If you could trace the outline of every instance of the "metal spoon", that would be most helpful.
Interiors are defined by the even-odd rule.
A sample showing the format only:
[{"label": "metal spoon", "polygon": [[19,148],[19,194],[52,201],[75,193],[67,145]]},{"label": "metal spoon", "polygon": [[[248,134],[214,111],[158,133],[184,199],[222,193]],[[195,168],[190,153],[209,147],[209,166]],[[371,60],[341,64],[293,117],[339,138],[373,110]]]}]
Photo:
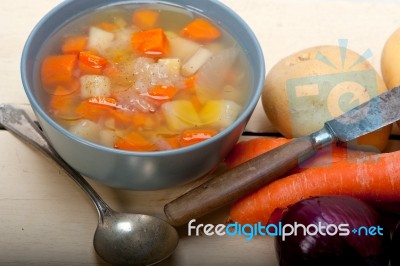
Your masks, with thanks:
[{"label": "metal spoon", "polygon": [[8,104],[0,104],[0,125],[24,141],[40,150],[44,154],[58,163],[81,188],[89,195],[98,211],[99,219],[93,242],[96,253],[106,261],[114,265],[150,265],[158,263],[172,254],[178,243],[179,238],[176,229],[162,219],[146,215],[140,214],[120,213],[111,209],[80,174],[65,162],[53,149],[37,125],[33,122],[25,111]]}]

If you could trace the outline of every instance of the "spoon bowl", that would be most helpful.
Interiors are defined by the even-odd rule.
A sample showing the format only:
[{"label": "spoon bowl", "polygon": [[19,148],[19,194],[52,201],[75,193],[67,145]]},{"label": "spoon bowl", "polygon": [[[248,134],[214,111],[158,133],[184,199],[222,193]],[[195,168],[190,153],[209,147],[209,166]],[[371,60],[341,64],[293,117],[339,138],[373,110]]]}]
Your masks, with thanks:
[{"label": "spoon bowl", "polygon": [[112,261],[116,265],[127,265],[131,264],[140,265],[152,265],[158,263],[164,258],[170,256],[177,244],[177,236],[176,231],[173,227],[157,218],[152,216],[124,213],[119,213],[111,211],[110,213],[106,213],[100,221],[95,234],[93,243],[96,251],[105,261]]},{"label": "spoon bowl", "polygon": [[42,132],[38,127],[31,119],[24,110],[16,108],[12,105],[0,104],[0,125],[22,140],[36,148],[61,166],[67,173],[89,196],[92,200],[99,214],[99,219],[93,242],[95,250],[99,256],[107,262],[116,265],[152,265],[161,261],[170,256],[174,251],[179,241],[179,237],[176,229],[165,221],[159,218],[142,214],[120,213],[111,209],[83,177],[83,176],[65,162],[53,149]]}]

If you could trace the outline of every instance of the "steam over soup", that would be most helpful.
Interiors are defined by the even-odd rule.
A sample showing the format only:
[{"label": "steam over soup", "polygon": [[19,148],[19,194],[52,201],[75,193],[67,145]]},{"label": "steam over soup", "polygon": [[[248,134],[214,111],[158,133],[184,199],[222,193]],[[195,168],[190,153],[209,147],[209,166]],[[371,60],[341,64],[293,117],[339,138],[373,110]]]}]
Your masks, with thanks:
[{"label": "steam over soup", "polygon": [[48,111],[59,124],[78,136],[93,142],[118,149],[137,151],[157,151],[179,148],[197,143],[212,137],[235,121],[248,99],[250,85],[247,59],[241,48],[229,34],[214,22],[206,18],[179,8],[160,4],[152,5],[127,5],[112,7],[82,16],[59,31],[48,42],[40,69],[44,103],[48,106]]}]

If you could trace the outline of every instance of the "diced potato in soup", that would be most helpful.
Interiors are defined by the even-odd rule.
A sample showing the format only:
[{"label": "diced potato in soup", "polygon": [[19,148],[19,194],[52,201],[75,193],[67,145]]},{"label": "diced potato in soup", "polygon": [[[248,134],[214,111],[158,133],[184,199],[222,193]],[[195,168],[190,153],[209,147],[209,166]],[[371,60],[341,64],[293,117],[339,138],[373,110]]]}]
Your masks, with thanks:
[{"label": "diced potato in soup", "polygon": [[[250,77],[248,59],[238,43],[229,33],[217,23],[202,16],[174,6],[143,4],[126,4],[98,10],[83,15],[75,21],[69,23],[52,36],[42,49],[41,76],[43,102],[47,104],[49,113],[58,123],[77,136],[86,140],[112,148],[144,152],[153,152],[186,147],[211,138],[233,123],[238,117],[249,99]],[[156,11],[156,16],[146,19],[136,13],[143,9]],[[205,32],[213,33],[208,36]]]},{"label": "diced potato in soup", "polygon": [[196,52],[195,52],[183,66],[182,69],[182,74],[185,76],[190,76],[195,74],[210,58],[212,54],[208,49],[200,47]]},{"label": "diced potato in soup", "polygon": [[88,38],[88,43],[87,47],[89,50],[93,50],[101,53],[105,53],[107,49],[111,46],[114,38],[114,34],[110,32],[100,29],[96,27],[92,27],[89,29]]},{"label": "diced potato in soup", "polygon": [[107,76],[99,75],[85,75],[80,77],[81,95],[84,99],[85,98],[100,96],[106,97],[111,95],[111,84],[110,80]]}]

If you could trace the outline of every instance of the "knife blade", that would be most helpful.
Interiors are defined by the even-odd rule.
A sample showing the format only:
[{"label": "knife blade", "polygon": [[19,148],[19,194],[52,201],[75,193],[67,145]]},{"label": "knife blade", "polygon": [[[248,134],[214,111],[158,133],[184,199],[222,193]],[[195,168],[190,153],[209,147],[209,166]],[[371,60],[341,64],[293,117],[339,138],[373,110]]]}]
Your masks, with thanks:
[{"label": "knife blade", "polygon": [[390,124],[400,119],[400,86],[399,86],[376,97],[343,114],[340,116],[325,123],[325,125],[339,141],[346,142],[352,140]]},{"label": "knife blade", "polygon": [[312,156],[323,147],[339,141],[346,142],[381,128],[394,122],[400,120],[400,85],[376,97],[325,123],[323,128],[307,136],[299,138],[254,158],[214,178],[187,192],[164,206],[164,213],[171,224],[179,226],[218,209],[232,202],[256,189],[281,177],[290,170]]}]

